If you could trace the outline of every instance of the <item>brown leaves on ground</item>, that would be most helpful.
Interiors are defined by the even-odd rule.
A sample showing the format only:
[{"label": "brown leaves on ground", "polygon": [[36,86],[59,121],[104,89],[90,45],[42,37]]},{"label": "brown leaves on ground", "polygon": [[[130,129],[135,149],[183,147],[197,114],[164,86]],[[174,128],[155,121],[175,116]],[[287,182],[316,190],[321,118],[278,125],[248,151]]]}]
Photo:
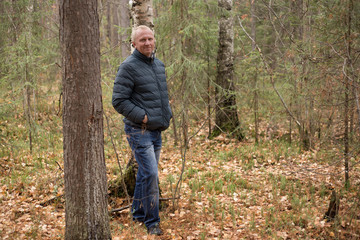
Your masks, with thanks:
[{"label": "brown leaves on ground", "polygon": [[[210,141],[205,137],[206,133],[200,134],[191,140],[186,156],[186,165],[180,192],[180,199],[176,201],[167,201],[167,207],[161,210],[161,227],[165,234],[159,237],[147,235],[144,225],[131,222],[128,209],[111,215],[111,226],[113,239],[267,239],[360,239],[359,188],[359,168],[355,166],[350,172],[352,187],[348,192],[343,189],[342,161],[339,153],[339,160],[325,161],[324,152],[316,151],[299,153],[296,148],[283,142],[268,142],[257,145],[245,142],[241,143],[222,136]],[[62,173],[56,164],[52,166],[43,159],[41,169],[30,164],[34,161],[29,155],[25,162],[8,158],[1,159],[1,176],[2,186],[0,190],[0,239],[63,239],[64,235],[65,221],[64,204],[61,196],[63,192]],[[164,198],[171,198],[180,175],[183,158],[178,147],[169,141],[164,145],[160,165],[160,182]],[[334,187],[339,193],[341,200],[339,216],[332,222],[326,222],[323,218],[329,202],[329,194]],[[125,199],[114,200],[109,208],[120,208],[128,203]],[[116,158],[112,157],[106,161],[109,170],[118,168]],[[114,178],[113,171],[109,171],[109,179]],[[61,160],[61,153],[56,156]],[[15,178],[15,171],[20,175]]]}]

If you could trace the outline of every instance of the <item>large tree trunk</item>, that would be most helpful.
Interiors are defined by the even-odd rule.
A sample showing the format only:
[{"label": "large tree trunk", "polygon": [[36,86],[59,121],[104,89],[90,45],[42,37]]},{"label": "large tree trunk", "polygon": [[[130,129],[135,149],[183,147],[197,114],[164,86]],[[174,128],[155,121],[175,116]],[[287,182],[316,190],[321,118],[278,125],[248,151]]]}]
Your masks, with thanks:
[{"label": "large tree trunk", "polygon": [[107,196],[106,169],[104,155],[103,116],[100,70],[99,22],[97,10],[97,0],[86,1],[72,0],[60,0],[60,38],[63,60],[62,68],[63,80],[63,131],[65,194],[66,207],[65,212],[66,220],[65,239],[111,239],[107,206]]},{"label": "large tree trunk", "polygon": [[242,140],[244,136],[241,130],[237,113],[235,89],[233,78],[234,73],[233,62],[233,55],[234,49],[233,44],[234,40],[232,10],[232,0],[218,0],[218,5],[223,10],[219,21],[219,47],[217,61],[218,66],[216,84],[217,82],[216,95],[216,111],[215,128],[212,134],[212,138],[223,132],[229,133],[233,137]]}]

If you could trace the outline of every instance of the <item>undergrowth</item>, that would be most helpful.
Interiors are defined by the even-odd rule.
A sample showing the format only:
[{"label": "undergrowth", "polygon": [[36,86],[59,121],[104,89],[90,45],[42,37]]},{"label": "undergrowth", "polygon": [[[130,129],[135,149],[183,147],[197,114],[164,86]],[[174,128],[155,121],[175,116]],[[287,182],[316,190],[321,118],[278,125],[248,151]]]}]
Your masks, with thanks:
[{"label": "undergrowth", "polygon": [[[341,152],[336,147],[330,146],[307,152],[303,152],[298,145],[281,139],[263,140],[256,144],[248,141],[238,142],[226,138],[207,140],[205,135],[200,135],[189,146],[181,193],[180,203],[174,213],[169,208],[161,214],[164,225],[170,228],[172,233],[179,230],[178,236],[191,236],[195,231],[197,239],[207,239],[217,236],[224,239],[237,239],[228,236],[281,239],[288,237],[292,239],[324,238],[329,235],[336,239],[355,236],[360,233],[355,230],[359,223],[359,192],[357,182],[348,190],[343,188],[342,175],[334,175],[335,170],[341,167]],[[2,195],[0,202],[7,204],[10,198],[14,201],[25,199],[39,203],[63,194],[62,123],[58,103],[59,94],[52,94],[37,102],[32,127],[28,125],[19,102],[2,99],[0,111],[0,154]],[[121,117],[106,105],[104,111],[109,120],[109,129],[104,118],[105,144],[104,148],[109,180],[116,178],[120,171],[120,164],[124,170],[130,154],[122,127]],[[175,146],[170,132],[164,132],[164,144],[161,165],[160,184],[164,196],[169,197],[173,195],[179,176],[179,171],[182,159],[179,147]],[[143,229],[139,230],[128,222],[129,215],[111,218],[113,235],[128,234],[144,234]],[[323,217],[328,205],[330,194],[335,187],[341,198],[341,211],[333,222],[328,223],[324,221]],[[37,214],[37,209],[32,209],[30,213],[33,223],[24,236],[36,239],[44,234],[41,226],[47,217]],[[60,201],[51,211],[63,214],[64,208]],[[52,237],[58,239],[64,229],[62,224]],[[30,152],[29,130],[32,134],[32,152]],[[185,227],[187,223],[193,227],[193,232],[189,232]],[[183,220],[173,224],[173,216]],[[356,155],[350,159],[352,164],[356,163]],[[354,168],[352,173],[358,177],[358,169]],[[124,201],[120,199],[117,203],[121,205]]]}]

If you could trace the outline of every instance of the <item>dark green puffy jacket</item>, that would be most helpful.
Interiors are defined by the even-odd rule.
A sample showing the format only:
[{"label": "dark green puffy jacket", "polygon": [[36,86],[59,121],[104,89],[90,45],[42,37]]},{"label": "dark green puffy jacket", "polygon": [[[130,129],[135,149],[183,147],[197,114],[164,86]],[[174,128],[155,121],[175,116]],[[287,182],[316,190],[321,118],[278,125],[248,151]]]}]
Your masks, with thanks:
[{"label": "dark green puffy jacket", "polygon": [[142,127],[142,121],[146,114],[148,118],[148,122],[146,124],[146,129],[153,130],[160,130],[162,131],[168,128],[172,115],[169,102],[164,64],[157,58],[148,58],[135,49],[132,55],[131,55],[120,65],[115,79],[112,98],[112,103],[117,112],[118,112],[124,116],[124,122],[129,125],[135,127]]}]

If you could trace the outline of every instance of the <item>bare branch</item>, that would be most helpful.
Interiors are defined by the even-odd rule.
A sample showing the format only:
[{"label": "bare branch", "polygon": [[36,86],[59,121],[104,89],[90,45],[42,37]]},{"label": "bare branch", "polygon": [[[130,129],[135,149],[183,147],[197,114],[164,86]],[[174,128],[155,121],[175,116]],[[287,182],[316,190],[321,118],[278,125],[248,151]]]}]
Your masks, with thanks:
[{"label": "bare branch", "polygon": [[109,125],[109,121],[107,116],[104,111],[104,115],[107,123],[107,126],[111,140],[113,147],[117,160],[119,166],[121,177],[121,181],[124,191],[125,192],[128,203],[130,204],[130,197],[128,193],[126,185],[124,180],[122,168],[117,151],[114,143],[112,133]]},{"label": "bare branch", "polygon": [[300,123],[288,107],[285,101],[282,96],[278,90],[275,85],[275,82],[273,76],[273,72],[271,68],[265,58],[260,48],[256,42],[248,33],[244,27],[243,27],[241,19],[240,19],[238,15],[238,20],[240,25],[242,29],[248,37],[253,43],[255,47],[258,51],[263,62],[266,70],[268,73],[270,77],[271,85],[272,83],[273,88],[280,99],[285,109],[298,126],[298,127],[302,127]]}]

